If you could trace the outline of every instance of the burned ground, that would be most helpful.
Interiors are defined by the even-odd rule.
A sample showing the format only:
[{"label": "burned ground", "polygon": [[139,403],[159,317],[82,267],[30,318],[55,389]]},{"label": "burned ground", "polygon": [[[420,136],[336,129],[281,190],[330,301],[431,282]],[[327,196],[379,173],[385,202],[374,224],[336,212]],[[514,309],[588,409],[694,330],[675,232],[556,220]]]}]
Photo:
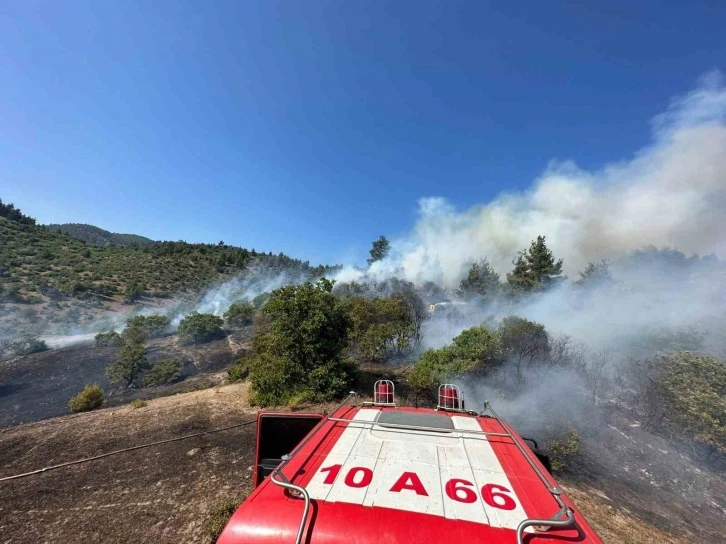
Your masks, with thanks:
[{"label": "burned ground", "polygon": [[151,363],[170,358],[180,361],[183,366],[183,374],[176,383],[165,386],[146,389],[122,390],[109,384],[105,373],[108,366],[118,360],[120,348],[98,348],[88,345],[78,345],[0,361],[0,427],[35,421],[69,413],[67,402],[87,384],[97,383],[105,390],[107,406],[121,405],[137,398],[147,399],[199,388],[220,383],[216,374],[245,353],[247,337],[244,333],[236,333],[225,338],[201,345],[185,346],[180,344],[176,336],[152,340],[147,350],[147,357]]},{"label": "burned ground", "polygon": [[[215,502],[232,498],[241,501],[251,490],[251,468],[254,452],[255,424],[240,428],[125,453],[0,484],[0,542],[7,544],[25,542],[71,543],[80,542],[127,543],[150,542],[205,543],[203,524]],[[704,502],[724,488],[722,476],[704,475],[701,482],[694,480],[694,494],[680,496],[662,482],[650,483],[671,469],[675,478],[697,478],[697,469],[677,452],[672,464],[652,464],[650,457],[639,459],[626,449],[628,440],[611,428],[612,435],[585,438],[583,452],[569,475],[557,477],[579,511],[609,544],[716,542],[723,532],[723,513],[713,506],[710,510],[697,498],[696,487],[711,479],[709,494],[702,494]],[[238,384],[151,400],[144,408],[118,407],[22,425],[0,430],[0,477],[139,444],[254,420],[255,414],[246,402],[247,384]],[[637,437],[643,443],[636,448],[663,447],[657,439]]]}]

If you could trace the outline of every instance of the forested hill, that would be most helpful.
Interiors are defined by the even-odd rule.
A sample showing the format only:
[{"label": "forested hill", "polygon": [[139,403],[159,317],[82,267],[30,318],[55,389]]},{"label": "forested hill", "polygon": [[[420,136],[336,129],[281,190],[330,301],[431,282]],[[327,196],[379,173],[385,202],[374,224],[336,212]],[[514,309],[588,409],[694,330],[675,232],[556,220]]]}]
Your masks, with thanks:
[{"label": "forested hill", "polygon": [[65,224],[52,224],[46,225],[46,228],[64,233],[73,238],[92,244],[110,245],[131,246],[140,246],[153,243],[154,241],[146,237],[134,234],[123,234],[110,232],[95,226],[87,224],[71,223]]},{"label": "forested hill", "polygon": [[164,297],[185,291],[197,291],[213,282],[239,275],[251,266],[262,266],[271,273],[284,272],[294,275],[312,278],[335,271],[336,267],[319,266],[313,267],[309,263],[280,254],[264,253],[224,244],[192,244],[184,242],[149,242],[142,246],[97,245],[78,240],[51,228],[38,225],[14,208],[12,214],[0,215],[0,302],[32,303],[45,301],[59,297],[86,297],[94,295],[130,300],[145,296],[152,297]]}]

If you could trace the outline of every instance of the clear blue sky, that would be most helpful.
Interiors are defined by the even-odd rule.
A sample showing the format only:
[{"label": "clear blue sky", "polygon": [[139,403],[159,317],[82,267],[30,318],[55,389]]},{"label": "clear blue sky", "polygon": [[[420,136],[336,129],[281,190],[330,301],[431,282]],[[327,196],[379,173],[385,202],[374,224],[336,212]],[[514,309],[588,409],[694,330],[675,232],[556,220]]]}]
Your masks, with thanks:
[{"label": "clear blue sky", "polygon": [[586,2],[326,1],[165,1],[8,1],[0,2],[0,198],[14,202],[42,222],[88,222],[113,231],[140,233],[153,238],[228,243],[325,262],[364,260],[371,240],[382,234],[398,236],[412,227],[419,197],[444,196],[461,209],[489,200],[499,192],[526,188],[553,158],[572,159],[587,169],[629,157],[649,140],[649,119],[665,109],[671,96],[689,91],[700,74],[726,63],[726,2],[590,1]]}]

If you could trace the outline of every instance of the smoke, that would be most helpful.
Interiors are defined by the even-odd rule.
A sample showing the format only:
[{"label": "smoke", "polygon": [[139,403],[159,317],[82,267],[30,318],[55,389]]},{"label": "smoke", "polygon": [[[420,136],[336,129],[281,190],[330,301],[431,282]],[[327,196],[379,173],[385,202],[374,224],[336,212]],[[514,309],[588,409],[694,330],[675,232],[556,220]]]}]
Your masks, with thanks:
[{"label": "smoke", "polygon": [[[726,254],[726,214],[723,210],[726,203],[726,89],[722,73],[715,71],[703,76],[694,90],[673,100],[667,110],[652,120],[652,142],[629,158],[593,171],[584,170],[570,160],[553,160],[528,191],[503,193],[490,202],[459,212],[444,198],[424,198],[419,201],[419,218],[411,234],[393,242],[390,257],[371,266],[370,274],[385,276],[395,274],[417,283],[431,281],[454,287],[471,261],[484,257],[502,274],[510,270],[512,258],[538,235],[546,235],[548,244],[557,256],[564,258],[566,272],[571,275],[591,261],[607,258],[612,259],[644,246],[675,247],[686,252]],[[348,268],[340,275],[343,280],[355,279],[361,273]]]}]

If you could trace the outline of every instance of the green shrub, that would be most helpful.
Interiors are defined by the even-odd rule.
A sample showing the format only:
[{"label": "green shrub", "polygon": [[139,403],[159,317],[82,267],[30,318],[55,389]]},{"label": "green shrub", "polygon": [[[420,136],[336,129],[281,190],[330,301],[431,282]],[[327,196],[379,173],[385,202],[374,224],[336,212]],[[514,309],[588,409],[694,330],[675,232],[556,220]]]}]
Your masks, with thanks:
[{"label": "green shrub", "polygon": [[137,326],[130,326],[132,327],[127,327],[122,331],[121,336],[124,344],[132,346],[141,346],[145,345],[148,340],[149,336],[145,329]]},{"label": "green shrub", "polygon": [[543,361],[547,359],[551,350],[548,335],[543,325],[517,316],[512,316],[502,319],[498,331],[502,355],[519,367],[524,362],[531,363],[535,361]]},{"label": "green shrub", "polygon": [[354,356],[362,361],[369,362],[381,361],[388,355],[392,353],[400,353],[408,350],[414,340],[415,332],[415,326],[406,301],[402,297],[381,298],[369,299],[355,296],[346,300],[346,306],[352,325],[349,334],[349,345]]},{"label": "green shrub", "polygon": [[180,363],[177,361],[169,359],[160,361],[144,374],[142,381],[143,386],[146,387],[168,383],[180,377],[182,368]]},{"label": "green shrub", "polygon": [[570,429],[562,440],[556,439],[551,440],[547,443],[550,456],[551,467],[553,471],[561,471],[566,469],[572,457],[580,451],[580,436],[576,429]]},{"label": "green shrub", "polygon": [[110,331],[105,333],[99,333],[94,337],[96,345],[96,347],[121,347],[124,343],[123,339],[116,331]]},{"label": "green shrub", "polygon": [[197,312],[193,312],[184,318],[180,323],[178,331],[182,341],[187,344],[195,344],[208,342],[217,338],[223,336],[222,326],[224,322],[221,318],[211,314],[201,314]]},{"label": "green shrub", "polygon": [[92,410],[98,408],[104,404],[104,395],[102,389],[97,385],[86,385],[83,390],[71,399],[68,405],[71,411],[76,412],[83,412]]},{"label": "green shrub", "polygon": [[164,335],[170,324],[170,317],[156,314],[158,315],[140,316],[142,315],[135,316],[126,321],[127,328],[139,328],[145,332],[149,338],[156,338]]},{"label": "green shrub", "polygon": [[327,401],[344,393],[353,375],[352,368],[341,359],[346,347],[350,320],[343,302],[332,293],[333,282],[324,278],[316,284],[308,283],[300,285],[283,287],[273,292],[261,311],[265,321],[265,330],[258,332],[253,342],[256,352],[249,360],[250,375],[253,397],[261,405],[284,404],[294,397],[302,396],[317,401]]},{"label": "green shrub", "polygon": [[255,312],[255,308],[250,303],[244,302],[234,302],[223,315],[225,322],[228,327],[244,327],[252,324]]},{"label": "green shrub", "polygon": [[131,402],[132,409],[137,409],[145,407],[148,403],[145,401],[141,399],[136,399]]},{"label": "green shrub", "polygon": [[233,383],[237,382],[242,381],[248,377],[249,373],[249,367],[246,359],[240,359],[227,369],[228,378],[228,382]]},{"label": "green shrub", "polygon": [[215,544],[228,521],[234,513],[239,505],[239,501],[233,500],[223,500],[214,505],[209,514],[202,527],[203,537],[204,544]]},{"label": "green shrub", "polygon": [[122,350],[119,361],[111,365],[107,369],[107,376],[110,382],[117,385],[122,385],[126,387],[131,387],[141,373],[151,368],[145,355],[145,350],[143,346],[135,346],[127,345]]},{"label": "green shrub", "polygon": [[9,343],[7,350],[12,354],[18,356],[23,356],[45,351],[49,348],[44,341],[37,338],[37,337],[26,335]]}]

